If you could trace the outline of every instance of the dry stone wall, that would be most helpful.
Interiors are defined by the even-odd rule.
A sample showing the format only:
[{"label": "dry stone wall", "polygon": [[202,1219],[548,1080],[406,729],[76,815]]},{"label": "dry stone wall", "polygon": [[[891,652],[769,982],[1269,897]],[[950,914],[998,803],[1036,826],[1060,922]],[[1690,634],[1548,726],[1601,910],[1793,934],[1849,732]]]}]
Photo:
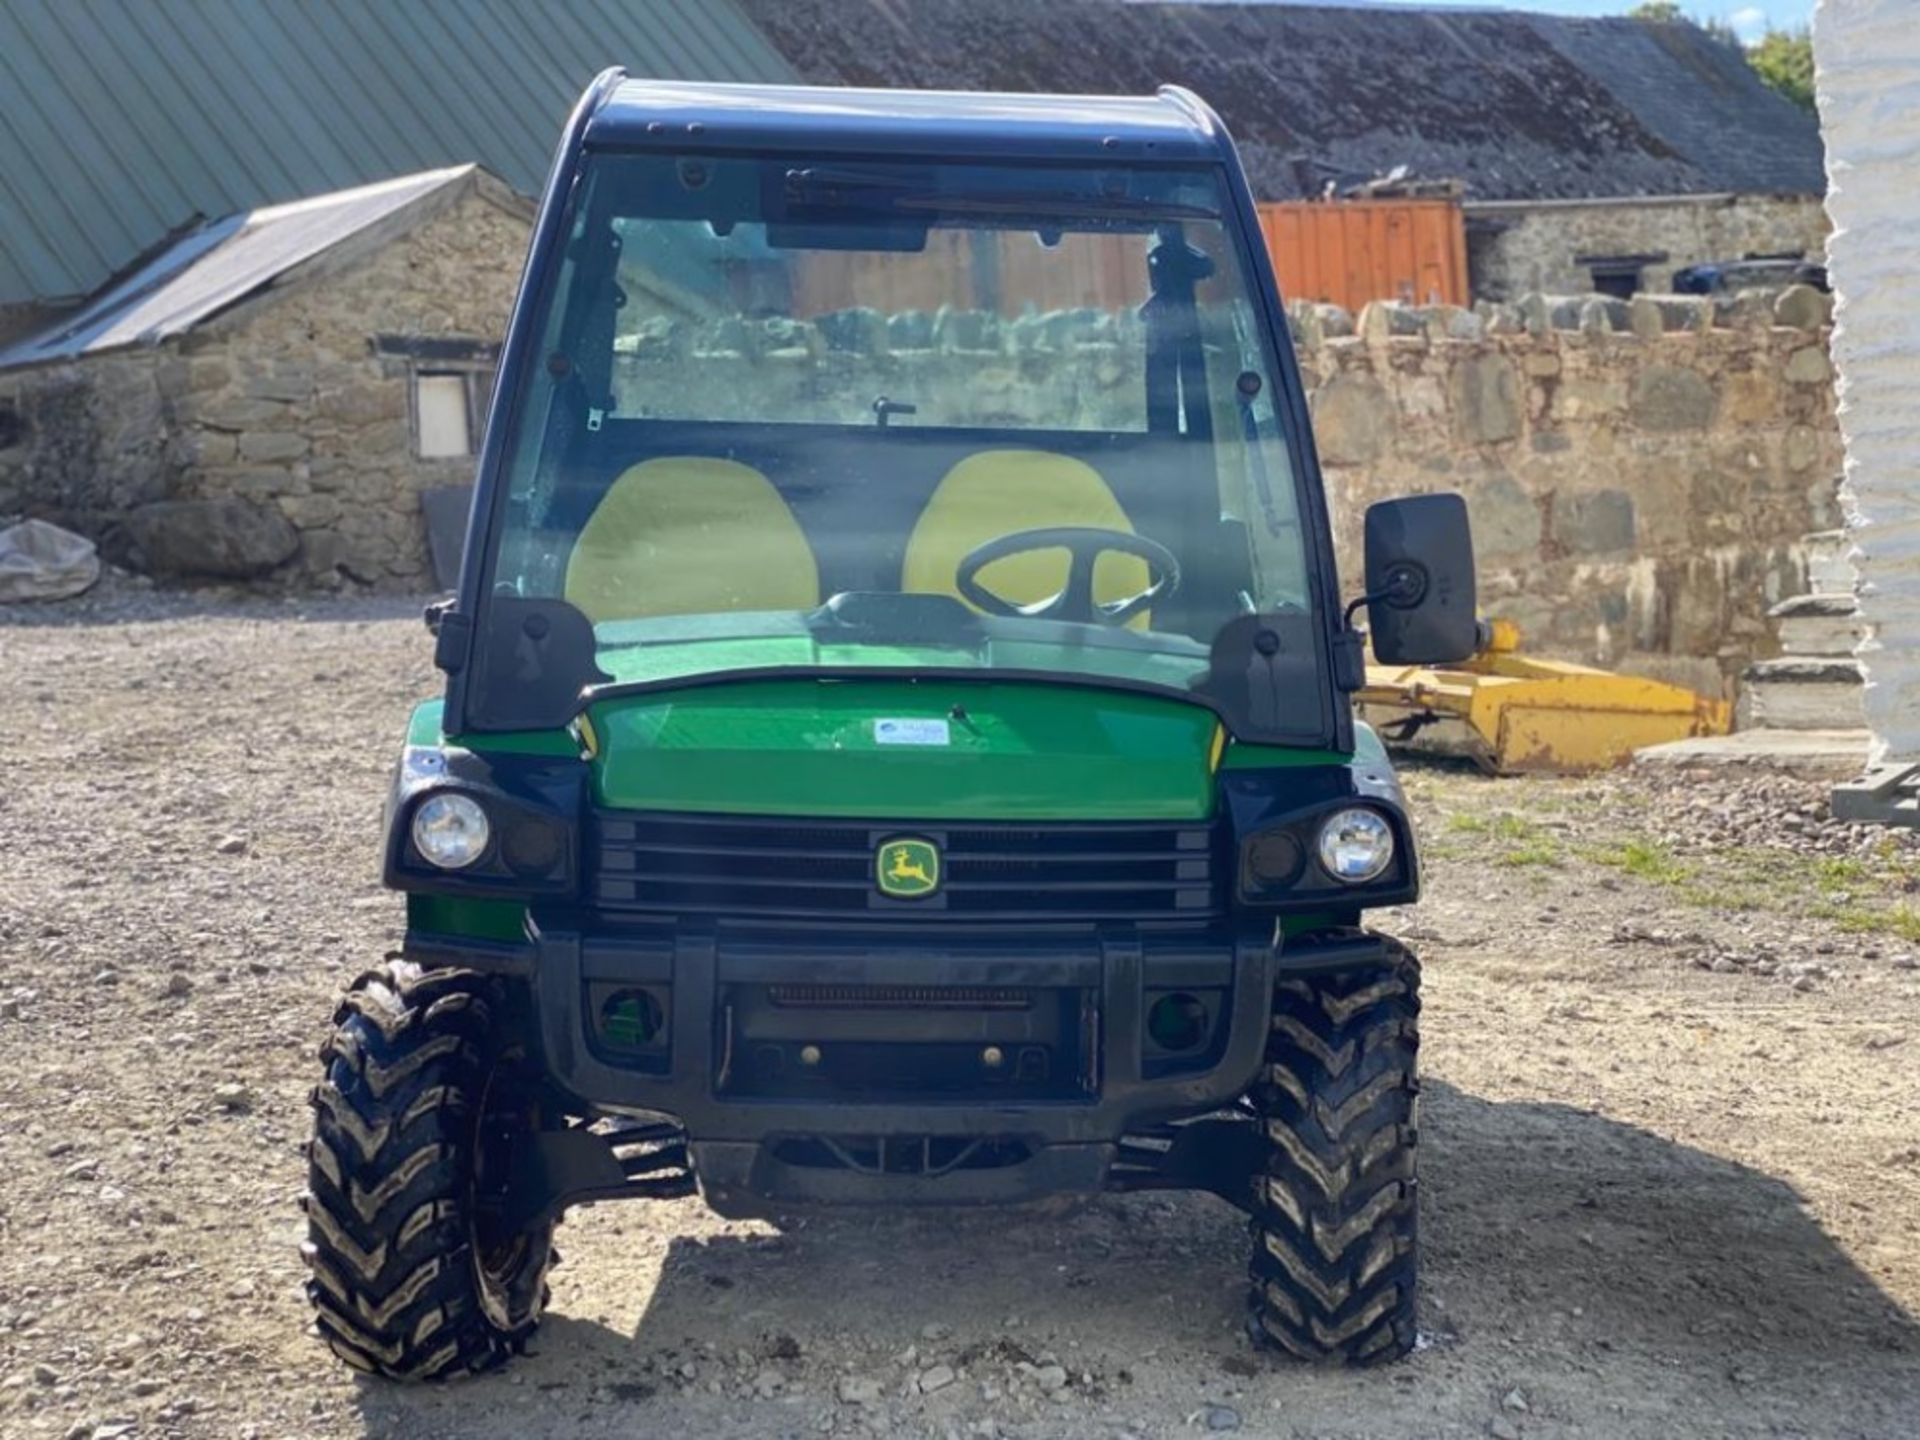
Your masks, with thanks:
[{"label": "dry stone wall", "polygon": [[[1396,494],[1447,489],[1466,495],[1477,527],[1485,610],[1518,621],[1534,649],[1723,690],[1749,661],[1777,653],[1766,609],[1806,588],[1803,536],[1835,527],[1841,452],[1829,362],[1827,297],[1799,288],[1774,299],[1542,297],[1475,310],[1378,304],[1359,314],[1300,304],[1289,315],[1313,407],[1348,590],[1358,583],[1358,534],[1365,505]],[[165,501],[254,507],[266,522],[231,527],[237,561],[294,584],[356,581],[402,590],[430,584],[419,491],[470,477],[471,461],[414,458],[406,367],[372,346],[377,332],[492,340],[502,333],[524,247],[524,221],[474,197],[339,273],[290,285],[194,332],[188,344],[0,378],[0,413],[15,415],[12,432],[0,427],[0,513],[30,510],[164,555],[192,517],[158,511],[144,535],[129,513]],[[621,413],[762,417],[859,423],[884,378],[923,406],[912,423],[1063,423],[1099,428],[1137,425],[1144,381],[1138,316],[1090,309],[1010,319],[968,312],[892,315],[853,310],[807,322],[656,323],[620,339],[615,379]]]},{"label": "dry stone wall", "polygon": [[726,319],[713,324],[657,319],[615,343],[614,390],[618,414],[642,416],[831,424],[871,424],[875,399],[883,394],[915,405],[910,424],[950,426],[1122,430],[1142,427],[1146,384],[1144,324],[1136,312],[1086,308],[1012,318],[971,310],[912,311],[886,316],[870,308],[832,312],[811,321]]},{"label": "dry stone wall", "polygon": [[1724,692],[1749,660],[1777,653],[1766,609],[1805,588],[1804,536],[1835,525],[1841,454],[1827,351],[1827,298],[1802,288],[1733,302],[1645,296],[1626,302],[1597,297],[1529,297],[1517,305],[1464,310],[1372,305],[1356,319],[1329,307],[1294,306],[1292,317],[1349,587],[1358,576],[1359,527],[1366,504],[1400,494],[1454,489],[1466,495],[1475,526],[1483,611],[1518,622],[1532,649]]},{"label": "dry stone wall", "polygon": [[[1805,288],[1735,301],[1530,296],[1520,305],[1466,309],[1375,305],[1356,318],[1336,308],[1296,304],[1289,317],[1310,396],[1349,590],[1359,581],[1359,530],[1365,505],[1394,495],[1448,489],[1467,496],[1476,527],[1486,611],[1518,621],[1534,650],[1670,678],[1721,694],[1749,661],[1777,653],[1767,608],[1805,589],[1804,536],[1835,525],[1840,452],[1826,349],[1827,297]],[[1134,428],[1140,424],[1144,345],[1136,315],[1087,309],[1011,320],[968,312],[894,315],[855,310],[795,321],[656,322],[618,342],[615,386],[620,413],[862,424],[882,390],[918,403],[912,423]]]}]

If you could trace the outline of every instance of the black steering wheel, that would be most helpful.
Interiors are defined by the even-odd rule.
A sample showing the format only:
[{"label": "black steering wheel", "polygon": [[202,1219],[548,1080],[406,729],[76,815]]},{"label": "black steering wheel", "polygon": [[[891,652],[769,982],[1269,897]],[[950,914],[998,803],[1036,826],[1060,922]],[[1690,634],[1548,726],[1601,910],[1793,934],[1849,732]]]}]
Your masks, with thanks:
[{"label": "black steering wheel", "polygon": [[[983,612],[997,616],[1059,620],[1121,626],[1152,604],[1172,594],[1180,584],[1180,568],[1174,553],[1160,543],[1132,533],[1093,527],[1053,527],[1020,531],[985,542],[967,553],[958,564],[956,583],[961,595]],[[986,591],[976,578],[984,567],[1012,555],[1059,548],[1068,551],[1069,565],[1065,586],[1054,596],[1023,606]],[[1123,553],[1145,560],[1156,579],[1145,591],[1111,603],[1096,602],[1093,592],[1095,564],[1101,553]]]}]

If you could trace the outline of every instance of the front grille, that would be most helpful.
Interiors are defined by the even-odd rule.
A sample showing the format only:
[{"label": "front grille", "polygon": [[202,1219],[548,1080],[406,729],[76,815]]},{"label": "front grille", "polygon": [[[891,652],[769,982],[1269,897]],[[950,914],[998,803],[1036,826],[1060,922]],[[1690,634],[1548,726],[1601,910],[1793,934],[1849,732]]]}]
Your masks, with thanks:
[{"label": "front grille", "polygon": [[767,986],[767,997],[773,1006],[780,1009],[925,1010],[1025,1010],[1033,1007],[1032,991],[1017,988],[936,986],[787,984]]},{"label": "front grille", "polygon": [[[1016,920],[1107,920],[1204,919],[1224,911],[1223,866],[1213,830],[1206,825],[1105,824],[918,826],[602,811],[598,816],[593,898],[603,910],[747,917],[845,917],[897,923],[921,918]],[[931,840],[940,850],[941,882],[936,892],[915,900],[882,895],[875,880],[875,849],[885,841],[905,837]]]}]

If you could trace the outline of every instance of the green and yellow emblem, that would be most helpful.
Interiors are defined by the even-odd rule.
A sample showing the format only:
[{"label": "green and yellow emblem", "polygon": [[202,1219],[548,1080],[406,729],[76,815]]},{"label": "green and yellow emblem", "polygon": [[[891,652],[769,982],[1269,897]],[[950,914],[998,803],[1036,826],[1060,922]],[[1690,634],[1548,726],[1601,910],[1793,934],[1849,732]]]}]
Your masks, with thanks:
[{"label": "green and yellow emblem", "polygon": [[895,898],[919,898],[933,893],[940,884],[940,858],[938,849],[931,841],[915,838],[899,838],[883,842],[876,850],[876,874],[878,888],[882,893]]}]

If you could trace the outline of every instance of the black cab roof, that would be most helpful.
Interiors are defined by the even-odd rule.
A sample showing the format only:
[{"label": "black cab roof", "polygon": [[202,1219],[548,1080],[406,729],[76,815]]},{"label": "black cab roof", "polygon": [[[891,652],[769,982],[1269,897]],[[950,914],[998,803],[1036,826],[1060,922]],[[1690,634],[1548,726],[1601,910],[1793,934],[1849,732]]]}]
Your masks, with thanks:
[{"label": "black cab roof", "polygon": [[1213,111],[1190,91],[1167,85],[1150,97],[1116,97],[717,84],[625,78],[610,88],[589,119],[584,138],[586,147],[829,152],[963,157],[1184,162],[1215,161],[1230,153],[1230,142]]}]

